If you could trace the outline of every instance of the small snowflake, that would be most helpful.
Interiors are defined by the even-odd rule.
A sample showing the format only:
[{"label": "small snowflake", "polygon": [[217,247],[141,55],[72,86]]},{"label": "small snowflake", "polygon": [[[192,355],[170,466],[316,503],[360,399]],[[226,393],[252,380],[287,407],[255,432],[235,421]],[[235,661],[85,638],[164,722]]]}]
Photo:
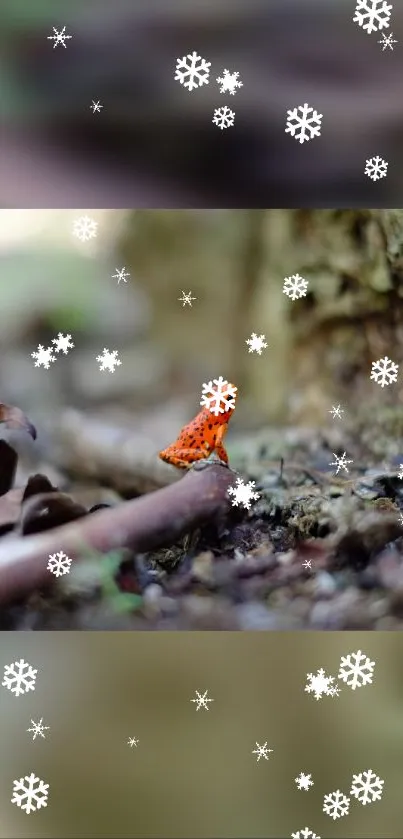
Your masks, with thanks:
[{"label": "small snowflake", "polygon": [[197,697],[189,701],[197,704],[196,711],[203,707],[204,709],[209,710],[208,703],[214,701],[214,699],[206,697],[208,692],[207,689],[202,696],[199,691],[195,691]]},{"label": "small snowflake", "polygon": [[364,172],[368,177],[374,181],[386,177],[387,173],[388,162],[378,156],[376,156],[366,160],[366,166]]},{"label": "small snowflake", "polygon": [[66,49],[65,39],[71,39],[73,36],[65,34],[66,26],[64,26],[60,33],[55,27],[52,27],[54,35],[50,36],[47,36],[47,39],[54,40],[54,48],[60,44]]},{"label": "small snowflake", "polygon": [[353,776],[352,786],[350,792],[358,801],[365,806],[367,803],[371,803],[381,798],[383,791],[384,780],[382,780],[370,769]]},{"label": "small snowflake", "polygon": [[256,333],[252,333],[250,338],[246,339],[245,343],[249,346],[249,352],[255,352],[260,355],[261,355],[263,349],[267,348],[267,343],[265,343],[265,335],[261,334],[259,337]]},{"label": "small snowflake", "polygon": [[35,690],[35,686],[36,676],[38,671],[22,659],[9,665],[6,665],[4,669],[4,676],[2,684],[5,687],[17,696]]},{"label": "small snowflake", "polygon": [[357,0],[357,3],[353,20],[369,34],[375,31],[381,30],[383,28],[389,27],[390,15],[393,4],[387,4],[385,0]]},{"label": "small snowflake", "polygon": [[324,669],[319,669],[316,675],[308,672],[307,677],[308,681],[304,690],[309,693],[314,693],[315,699],[317,700],[321,699],[325,695],[330,695],[331,686],[335,678],[331,676],[326,676]]},{"label": "small snowflake", "polygon": [[310,787],[314,785],[311,774],[304,774],[302,771],[299,776],[295,780],[298,789],[308,791]]},{"label": "small snowflake", "polygon": [[35,359],[35,367],[43,366],[45,369],[49,369],[51,363],[56,361],[56,356],[53,355],[54,349],[53,347],[49,347],[45,349],[42,345],[38,345],[38,351],[31,353],[31,357]]},{"label": "small snowflake", "polygon": [[139,740],[134,737],[129,737],[128,743],[126,744],[130,745],[130,747],[137,746],[139,742]]},{"label": "small snowflake", "polygon": [[95,358],[100,364],[100,370],[103,371],[107,370],[112,373],[115,372],[115,367],[121,365],[122,363],[120,359],[118,359],[118,350],[110,351],[104,347],[103,354]]},{"label": "small snowflake", "polygon": [[194,50],[192,54],[188,54],[177,60],[175,75],[175,80],[177,80],[186,88],[190,91],[205,84],[209,84],[209,77],[211,62],[208,62],[203,58],[198,55]]},{"label": "small snowflake", "polygon": [[403,527],[403,513],[401,513],[399,519],[400,526],[401,524]]},{"label": "small snowflake", "polygon": [[82,216],[75,220],[73,227],[73,235],[75,236],[83,242],[96,237],[98,224],[95,220],[92,219],[88,215]]},{"label": "small snowflake", "polygon": [[349,811],[350,799],[339,790],[333,792],[324,796],[324,800],[323,811],[334,820],[343,816],[347,815]]},{"label": "small snowflake", "polygon": [[383,33],[380,40],[378,42],[379,44],[383,44],[382,49],[383,52],[388,47],[393,51],[394,48],[393,45],[399,43],[397,40],[393,39],[393,32],[387,36],[386,33]]},{"label": "small snowflake", "polygon": [[386,356],[384,358],[372,363],[372,370],[370,378],[381,385],[382,389],[386,385],[396,382],[399,365],[393,362]]},{"label": "small snowflake", "polygon": [[69,349],[74,348],[74,344],[72,341],[72,336],[69,334],[65,336],[59,332],[57,338],[51,340],[55,345],[54,351],[57,353],[61,351],[65,354],[68,354]]},{"label": "small snowflake", "polygon": [[27,729],[27,732],[33,732],[33,739],[34,741],[38,735],[45,739],[44,730],[49,730],[49,726],[43,726],[43,717],[41,720],[37,723],[31,719],[32,728]]},{"label": "small snowflake", "polygon": [[347,684],[354,690],[358,687],[373,683],[373,673],[375,665],[365,654],[358,650],[357,652],[341,657],[340,668],[338,678]]},{"label": "small snowflake", "polygon": [[112,278],[116,278],[118,279],[118,283],[119,285],[121,280],[125,283],[127,282],[127,278],[130,277],[130,273],[127,273],[125,267],[124,267],[120,269],[117,268],[115,269],[117,273],[114,275],[112,275]]},{"label": "small snowflake", "polygon": [[283,289],[283,293],[290,297],[293,301],[302,297],[306,296],[308,284],[308,281],[303,278],[297,273],[296,274],[284,279]]},{"label": "small snowflake", "polygon": [[340,689],[339,687],[335,685],[336,686],[332,686],[329,688],[328,695],[332,697],[338,697],[340,694]]},{"label": "small snowflake", "polygon": [[226,69],[223,70],[223,76],[216,79],[217,83],[221,85],[220,89],[220,93],[224,93],[228,92],[232,95],[234,95],[236,91],[236,88],[239,88],[243,86],[242,82],[238,80],[239,72],[235,72],[231,73]]},{"label": "small snowflake", "polygon": [[[299,106],[287,111],[287,117],[285,133],[289,133],[302,144],[304,141],[308,141],[317,136],[320,136],[322,115],[306,103],[302,106]],[[299,134],[297,132],[299,128]]]},{"label": "small snowflake", "polygon": [[235,112],[233,112],[227,105],[222,107],[214,110],[214,114],[212,122],[216,125],[222,130],[226,128],[230,127],[234,125]]},{"label": "small snowflake", "polygon": [[316,834],[307,827],[304,827],[306,828],[300,830],[295,833],[292,834],[292,839],[321,839],[321,837]]},{"label": "small snowflake", "polygon": [[256,500],[260,497],[258,493],[252,491],[255,486],[255,481],[249,481],[246,485],[242,478],[237,478],[235,486],[228,487],[228,494],[233,496],[232,506],[237,506],[242,505],[245,509],[249,510],[253,500]]},{"label": "small snowflake", "polygon": [[312,570],[312,560],[305,560],[303,564],[303,566],[305,569],[309,569]]},{"label": "small snowflake", "polygon": [[207,408],[215,417],[235,408],[235,403],[237,388],[221,376],[217,379],[211,380],[206,384],[202,385],[202,398],[199,405]]},{"label": "small snowflake", "polygon": [[20,779],[13,782],[13,796],[11,801],[28,814],[47,806],[49,784],[45,783],[32,772],[29,776],[21,777]]},{"label": "small snowflake", "polygon": [[399,467],[398,477],[399,479],[403,479],[403,463],[401,463]]},{"label": "small snowflake", "polygon": [[178,302],[182,302],[183,308],[186,304],[192,306],[192,301],[196,300],[198,298],[192,297],[190,290],[187,294],[183,290],[182,293],[182,297],[178,298]]},{"label": "small snowflake", "polygon": [[346,464],[353,463],[353,460],[346,460],[346,452],[344,452],[342,456],[338,457],[335,453],[332,453],[336,460],[328,465],[333,466],[337,466],[336,475],[338,474],[341,469],[344,469],[347,474],[349,471]]},{"label": "small snowflake", "polygon": [[257,756],[257,761],[258,763],[263,756],[266,760],[270,759],[268,757],[268,753],[271,753],[275,750],[269,749],[267,747],[267,740],[263,746],[260,746],[256,741],[256,749],[252,751],[252,754],[256,754]]},{"label": "small snowflake", "polygon": [[342,419],[342,418],[341,414],[345,412],[342,408],[341,410],[341,406],[340,404],[337,406],[332,406],[332,409],[328,412],[332,414],[333,418],[338,418]]},{"label": "small snowflake", "polygon": [[97,112],[101,113],[100,112],[103,107],[104,106],[100,104],[100,100],[97,100],[96,103],[93,99],[90,108],[91,108],[93,113]]},{"label": "small snowflake", "polygon": [[72,561],[62,550],[52,555],[49,555],[49,559],[47,569],[48,570],[57,577],[64,575],[70,572],[70,568]]}]

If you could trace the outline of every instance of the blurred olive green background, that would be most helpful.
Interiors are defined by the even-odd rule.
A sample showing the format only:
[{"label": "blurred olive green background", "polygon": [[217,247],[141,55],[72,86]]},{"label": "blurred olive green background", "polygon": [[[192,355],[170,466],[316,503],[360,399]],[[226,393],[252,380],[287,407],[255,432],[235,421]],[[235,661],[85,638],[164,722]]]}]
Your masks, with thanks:
[{"label": "blurred olive green background", "polygon": [[[163,408],[168,421],[171,407],[175,426],[197,408],[202,383],[221,374],[238,385],[240,396],[232,425],[254,428],[273,422],[329,423],[329,409],[336,399],[351,413],[364,402],[367,409],[403,402],[403,392],[398,386],[382,389],[370,380],[371,362],[386,354],[398,363],[403,361],[403,210],[241,210],[171,211],[167,210],[0,210],[0,384],[2,401],[14,402],[32,413],[66,405],[99,407],[122,402],[134,409]],[[35,369],[30,355],[39,342],[46,346],[59,330],[72,333],[76,348],[48,369]],[[98,237],[83,243],[72,235],[74,220],[86,213],[98,223]],[[99,374],[95,358],[105,347],[118,349],[122,364],[113,375]],[[308,280],[308,295],[293,302],[283,292],[283,278],[298,273]],[[259,356],[249,352],[245,342],[252,332],[265,335],[268,348]],[[131,276],[126,284],[113,278],[117,267],[124,267]],[[196,298],[191,307],[179,303],[182,290]],[[170,442],[171,429],[167,430],[160,447]]]},{"label": "blurred olive green background", "polygon": [[[403,819],[401,772],[403,749],[402,706],[403,689],[402,638],[400,633],[343,633],[299,635],[292,633],[191,633],[98,633],[1,633],[1,668],[22,657],[38,670],[35,691],[17,697],[0,687],[0,775],[1,837],[9,839],[31,837],[205,837],[287,837],[307,825],[323,839],[401,839]],[[304,691],[307,673],[322,667],[336,677],[341,656],[360,649],[376,662],[373,684],[353,691],[342,683],[340,697],[318,700]],[[335,821],[322,812],[324,795],[338,789],[348,795],[353,775],[370,768],[385,781],[382,800],[363,806],[352,797],[349,815]],[[13,780],[32,771],[50,785],[48,807],[28,815],[10,803]],[[315,785],[307,792],[297,790],[294,780],[300,772],[311,773]],[[41,717],[50,730],[34,741],[26,729]],[[192,704],[196,689],[214,699],[206,712]],[[256,741],[273,749],[268,761],[253,756]],[[140,739],[137,748],[126,745],[130,735]]]}]

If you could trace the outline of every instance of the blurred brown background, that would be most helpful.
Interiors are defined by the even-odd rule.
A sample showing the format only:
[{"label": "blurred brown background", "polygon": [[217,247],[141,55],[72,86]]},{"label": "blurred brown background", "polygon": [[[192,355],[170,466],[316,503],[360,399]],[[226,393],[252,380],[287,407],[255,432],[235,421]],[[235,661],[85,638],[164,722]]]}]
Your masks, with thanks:
[{"label": "blurred brown background", "polygon": [[[67,7],[63,0],[2,0],[0,11],[0,94],[2,121],[0,140],[0,204],[4,207],[133,207],[396,206],[403,204],[403,176],[399,165],[403,126],[400,106],[402,69],[403,6],[394,2],[389,30],[397,41],[393,52],[378,45],[380,31],[369,35],[353,21],[355,2],[347,0],[263,0],[190,3],[185,0],[91,0],[71,0]],[[302,145],[285,133],[286,110],[306,102],[323,114],[321,137]],[[194,50],[211,62],[210,84],[190,93],[174,79],[176,60]],[[235,96],[222,96],[215,81],[225,68],[238,71],[244,85]],[[388,177],[374,184],[364,173],[365,160],[377,154],[389,161]],[[236,113],[234,127],[223,132],[211,123],[214,109],[227,103]],[[72,35],[65,49],[46,39],[54,26]],[[91,100],[101,100],[103,111],[92,115]]]},{"label": "blurred brown background", "polygon": [[[323,838],[401,839],[403,815],[400,789],[402,754],[401,704],[403,688],[401,635],[397,633],[267,634],[245,633],[198,634],[186,635],[156,633],[1,634],[1,667],[22,657],[38,670],[36,691],[17,697],[0,687],[1,813],[0,835],[6,839],[33,837],[126,837],[256,837],[282,839],[307,826]],[[341,656],[362,649],[376,663],[373,684],[353,691],[342,683],[340,697],[318,700],[304,691],[307,673],[322,667],[336,677]],[[323,795],[340,788],[348,796],[352,775],[370,768],[385,781],[381,801],[363,806],[352,797],[349,815],[335,821],[322,812]],[[28,816],[10,802],[13,780],[32,771],[50,785],[48,807]],[[312,774],[314,786],[307,792],[297,790],[294,780],[301,771]],[[51,729],[34,741],[26,729],[40,717]],[[197,689],[214,699],[207,712],[191,703]],[[251,754],[256,742],[274,750],[267,761]],[[137,748],[126,745],[129,735],[140,739]]]}]

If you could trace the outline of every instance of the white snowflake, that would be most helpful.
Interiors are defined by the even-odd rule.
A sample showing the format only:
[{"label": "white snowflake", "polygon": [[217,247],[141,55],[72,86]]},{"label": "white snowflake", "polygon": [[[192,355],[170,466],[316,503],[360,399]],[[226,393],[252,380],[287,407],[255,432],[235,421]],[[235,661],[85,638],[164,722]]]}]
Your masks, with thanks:
[{"label": "white snowflake", "polygon": [[305,560],[303,564],[303,566],[305,569],[309,569],[312,570],[312,560]]},{"label": "white snowflake", "polygon": [[323,811],[334,820],[343,816],[347,815],[349,811],[350,799],[339,790],[333,792],[324,796]]},{"label": "white snowflake", "polygon": [[259,337],[256,333],[252,333],[250,338],[246,339],[245,343],[249,346],[249,352],[255,352],[260,355],[261,355],[263,349],[267,348],[267,343],[265,343],[265,335],[261,334]]},{"label": "white snowflake", "polygon": [[192,54],[188,54],[177,60],[175,76],[175,80],[177,80],[190,91],[205,84],[209,84],[209,77],[211,62],[207,62],[205,59],[198,55],[194,50]]},{"label": "white snowflake", "polygon": [[49,784],[45,783],[32,772],[29,776],[21,777],[20,779],[13,782],[13,796],[11,801],[28,814],[47,806]]},{"label": "white snowflake", "polygon": [[393,45],[398,43],[398,41],[393,39],[393,32],[392,32],[388,35],[385,34],[387,33],[383,33],[380,40],[378,42],[379,44],[383,44],[382,49],[383,52],[388,47],[393,51],[394,48]]},{"label": "white snowflake", "polygon": [[31,357],[36,359],[34,366],[37,367],[42,366],[46,369],[49,369],[51,363],[56,361],[56,356],[53,355],[54,349],[53,347],[49,347],[45,349],[42,345],[38,345],[38,351],[31,353]]},{"label": "white snowflake", "polygon": [[269,749],[268,750],[267,744],[267,740],[263,746],[261,746],[256,741],[256,749],[252,751],[252,754],[256,754],[257,756],[257,761],[258,763],[263,756],[266,760],[270,759],[268,757],[268,753],[271,753],[275,750]]},{"label": "white snowflake", "polygon": [[52,555],[49,555],[49,559],[47,569],[57,577],[64,575],[69,573],[72,561],[62,550]]},{"label": "white snowflake", "polygon": [[[302,144],[304,141],[308,141],[317,136],[320,136],[322,115],[306,103],[302,106],[298,106],[293,109],[287,110],[287,116],[285,133],[289,133]],[[297,132],[299,128],[299,134]]]},{"label": "white snowflake", "polygon": [[57,338],[51,340],[55,345],[54,351],[57,353],[61,351],[65,354],[68,354],[69,349],[74,348],[74,343],[71,341],[72,337],[69,333],[65,336],[59,332]]},{"label": "white snowflake", "polygon": [[221,85],[220,89],[220,93],[224,93],[228,92],[232,95],[234,95],[236,91],[236,88],[239,88],[243,86],[242,82],[238,80],[239,72],[235,72],[231,73],[226,69],[223,70],[223,76],[216,79],[217,83]]},{"label": "white snowflake", "polygon": [[316,834],[307,827],[304,827],[306,828],[300,830],[295,833],[292,834],[292,839],[321,839],[321,837]]},{"label": "white snowflake", "polygon": [[88,215],[82,216],[75,220],[73,227],[73,235],[75,236],[83,242],[96,237],[98,224],[95,220],[92,219]]},{"label": "white snowflake", "polygon": [[399,467],[398,477],[399,479],[403,479],[403,463],[401,463]]},{"label": "white snowflake", "polygon": [[384,780],[381,779],[370,769],[353,776],[352,786],[350,792],[358,801],[365,806],[367,803],[371,803],[381,798],[383,791]]},{"label": "white snowflake", "polygon": [[216,416],[230,410],[234,410],[237,388],[221,376],[217,379],[211,380],[206,384],[202,385],[202,398],[199,405],[207,408],[212,414]]},{"label": "white snowflake", "polygon": [[256,500],[260,497],[259,494],[252,491],[255,485],[255,481],[249,481],[246,485],[242,478],[237,478],[235,486],[228,487],[228,494],[233,496],[232,506],[237,506],[242,505],[245,509],[249,510],[253,500]]},{"label": "white snowflake", "polygon": [[182,302],[183,308],[186,304],[192,306],[192,301],[196,300],[198,298],[192,297],[191,291],[187,292],[186,294],[183,290],[182,293],[182,297],[178,298],[178,302]]},{"label": "white snowflake", "polygon": [[119,269],[117,268],[115,269],[117,273],[114,275],[112,275],[112,278],[117,278],[118,280],[118,285],[122,279],[125,284],[127,282],[127,278],[130,277],[130,273],[127,273],[125,267],[121,268],[123,269]]},{"label": "white snowflake", "polygon": [[71,39],[73,36],[65,34],[66,26],[64,26],[60,33],[55,27],[52,27],[54,35],[50,36],[47,36],[47,39],[54,40],[54,48],[60,44],[66,49],[65,39]]},{"label": "white snowflake", "polygon": [[304,690],[309,693],[314,693],[315,699],[317,700],[321,699],[325,695],[330,695],[331,686],[335,678],[331,676],[326,676],[325,670],[322,668],[317,671],[316,675],[308,672],[307,677],[308,681]]},{"label": "white snowflake", "polygon": [[33,732],[33,739],[34,741],[38,735],[45,739],[44,730],[49,730],[49,727],[43,725],[43,719],[42,717],[38,723],[31,719],[32,728],[27,729],[27,732]]},{"label": "white snowflake", "polygon": [[328,695],[332,697],[338,697],[340,694],[340,689],[339,687],[335,685],[336,686],[332,686],[329,688]]},{"label": "white snowflake", "polygon": [[4,667],[4,676],[2,684],[5,687],[17,696],[21,695],[35,689],[36,676],[38,671],[22,659]]},{"label": "white snowflake", "polygon": [[341,406],[340,404],[337,406],[332,406],[332,409],[328,412],[332,414],[333,418],[338,418],[342,419],[342,418],[341,414],[345,412],[342,408],[341,410]]},{"label": "white snowflake", "polygon": [[372,363],[372,370],[370,378],[380,384],[382,388],[386,385],[396,382],[399,365],[393,362],[386,356],[384,358]]},{"label": "white snowflake", "polygon": [[93,113],[97,112],[101,113],[100,112],[103,107],[104,106],[100,104],[100,100],[97,100],[96,103],[93,99],[91,107]]},{"label": "white snowflake", "polygon": [[134,737],[129,737],[128,743],[126,744],[130,745],[130,747],[137,746],[139,742],[139,740]]},{"label": "white snowflake", "polygon": [[388,4],[385,0],[357,0],[357,3],[353,20],[369,34],[373,32],[389,26],[392,4]]},{"label": "white snowflake", "polygon": [[401,512],[399,519],[399,523],[403,526],[403,515]]},{"label": "white snowflake", "polygon": [[212,121],[217,126],[222,130],[226,128],[230,127],[234,125],[235,112],[233,112],[228,106],[224,106],[214,110],[214,115]]},{"label": "white snowflake", "polygon": [[291,276],[284,279],[283,289],[283,293],[290,297],[293,301],[302,297],[306,296],[308,284],[308,281],[303,278],[297,273],[297,274]]},{"label": "white snowflake", "polygon": [[107,370],[112,373],[115,372],[115,367],[121,365],[122,363],[118,356],[118,350],[110,351],[104,347],[103,354],[95,358],[100,364],[100,370],[103,371]]},{"label": "white snowflake", "polygon": [[342,680],[354,690],[358,687],[373,683],[373,673],[375,665],[365,654],[358,650],[357,652],[341,657],[338,679]]},{"label": "white snowflake", "polygon": [[387,173],[388,162],[378,156],[376,156],[366,160],[366,166],[364,172],[368,177],[374,181],[386,177]]},{"label": "white snowflake", "polygon": [[349,471],[346,464],[353,463],[353,460],[346,460],[346,452],[344,452],[342,456],[338,456],[334,453],[332,453],[336,460],[328,465],[333,466],[337,466],[336,475],[338,474],[341,469],[344,469],[347,474]]},{"label": "white snowflake", "polygon": [[301,772],[299,776],[295,780],[298,789],[308,791],[310,787],[314,785],[314,783],[312,780],[312,775]]},{"label": "white snowflake", "polygon": [[214,701],[214,699],[206,697],[208,692],[207,689],[202,696],[199,691],[195,691],[197,698],[191,699],[192,702],[197,704],[196,711],[197,711],[202,707],[207,710],[209,710],[208,703]]}]

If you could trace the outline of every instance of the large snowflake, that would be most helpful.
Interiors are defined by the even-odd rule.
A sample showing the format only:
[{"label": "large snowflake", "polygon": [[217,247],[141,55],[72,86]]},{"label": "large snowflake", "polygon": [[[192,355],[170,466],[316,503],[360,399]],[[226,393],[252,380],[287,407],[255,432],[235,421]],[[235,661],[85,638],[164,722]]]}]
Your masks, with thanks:
[{"label": "large snowflake", "polygon": [[213,415],[217,416],[235,408],[235,403],[237,388],[221,376],[217,379],[211,380],[206,384],[202,385],[202,397],[199,405],[207,408]]},{"label": "large snowflake", "polygon": [[43,366],[45,369],[49,369],[51,363],[56,361],[56,357],[53,353],[55,352],[53,347],[44,348],[43,345],[38,345],[37,351],[31,353],[31,357],[35,359],[35,367]]},{"label": "large snowflake", "polygon": [[2,684],[5,687],[17,696],[21,695],[35,689],[36,676],[38,671],[22,659],[4,667],[4,676]]},{"label": "large snowflake", "polygon": [[196,51],[177,59],[175,75],[175,80],[177,80],[186,88],[190,91],[205,84],[209,84],[209,77],[211,62],[208,62],[203,58],[198,55]]},{"label": "large snowflake", "polygon": [[341,657],[340,668],[338,678],[347,684],[354,690],[358,687],[373,683],[373,674],[375,662],[371,661],[365,654],[358,650],[357,652]]},{"label": "large snowflake", "polygon": [[88,215],[82,216],[75,220],[73,227],[73,235],[75,236],[83,242],[96,237],[98,224],[95,220],[92,219]]},{"label": "large snowflake", "polygon": [[283,288],[283,293],[287,295],[293,301],[307,295],[308,280],[306,280],[297,273],[297,274],[291,276],[284,279]]},{"label": "large snowflake", "polygon": [[243,86],[242,82],[238,80],[239,72],[235,72],[231,73],[226,69],[223,70],[223,76],[216,79],[217,83],[221,85],[220,89],[220,93],[225,93],[227,92],[234,96],[236,89]]},{"label": "large snowflake", "polygon": [[368,177],[374,181],[386,177],[387,173],[388,162],[379,156],[375,156],[369,159],[366,159],[366,166],[364,172]]},{"label": "large snowflake", "polygon": [[302,144],[304,141],[308,141],[317,136],[320,136],[322,115],[306,103],[302,106],[298,106],[293,109],[287,110],[287,116],[285,133],[289,133]]},{"label": "large snowflake", "polygon": [[47,569],[57,577],[64,575],[69,573],[72,561],[62,550],[52,555],[49,555],[49,559]]},{"label": "large snowflake", "polygon": [[307,827],[303,829],[299,830],[295,833],[292,834],[292,839],[321,839],[321,837],[316,834]]},{"label": "large snowflake", "polygon": [[334,677],[325,675],[325,670],[322,668],[317,671],[316,675],[308,672],[307,677],[308,681],[305,687],[306,692],[314,694],[316,700],[321,699],[325,695],[332,695],[331,691],[334,680]]},{"label": "large snowflake", "polygon": [[45,783],[32,772],[29,776],[21,777],[20,779],[13,782],[13,796],[11,801],[28,814],[47,806],[49,784]]},{"label": "large snowflake", "polygon": [[349,811],[350,799],[339,790],[333,792],[324,796],[323,811],[334,820],[348,814]]},{"label": "large snowflake", "polygon": [[393,362],[386,356],[372,363],[371,374],[370,378],[381,385],[382,388],[396,381],[399,367],[399,365]]},{"label": "large snowflake", "polygon": [[226,106],[215,109],[212,121],[216,125],[222,130],[226,128],[230,127],[234,125],[235,112]]},{"label": "large snowflake", "polygon": [[388,4],[385,0],[357,0],[353,22],[357,22],[359,26],[363,28],[368,34],[380,30],[389,26],[390,17],[392,8],[392,4]]},{"label": "large snowflake", "polygon": [[367,803],[371,803],[381,798],[383,790],[384,780],[381,779],[370,769],[353,776],[353,781],[350,793],[365,806]]},{"label": "large snowflake", "polygon": [[95,358],[100,364],[100,370],[103,371],[107,370],[112,373],[115,372],[115,367],[121,365],[122,363],[118,356],[118,350],[110,351],[104,347],[103,354]]},{"label": "large snowflake", "polygon": [[232,506],[237,506],[242,505],[245,509],[249,510],[251,505],[252,500],[256,500],[260,497],[258,493],[254,492],[255,482],[250,480],[246,485],[242,478],[237,478],[235,486],[228,487],[228,494],[233,496],[232,502]]}]

